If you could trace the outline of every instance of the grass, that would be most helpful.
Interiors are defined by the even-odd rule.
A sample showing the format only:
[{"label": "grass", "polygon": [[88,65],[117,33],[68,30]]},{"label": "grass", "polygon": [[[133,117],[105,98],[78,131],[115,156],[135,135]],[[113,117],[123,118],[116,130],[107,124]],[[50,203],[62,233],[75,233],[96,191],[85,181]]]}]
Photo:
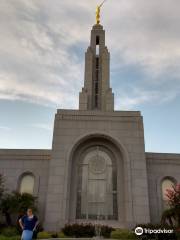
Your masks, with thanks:
[{"label": "grass", "polygon": [[7,237],[7,236],[0,235],[0,240],[20,240],[21,238],[19,235],[11,237]]}]

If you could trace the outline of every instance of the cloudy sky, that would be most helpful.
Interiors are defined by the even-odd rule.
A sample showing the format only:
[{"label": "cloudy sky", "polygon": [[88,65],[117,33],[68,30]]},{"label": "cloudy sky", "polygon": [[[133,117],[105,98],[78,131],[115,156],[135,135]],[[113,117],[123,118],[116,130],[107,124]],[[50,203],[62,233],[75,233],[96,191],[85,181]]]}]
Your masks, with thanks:
[{"label": "cloudy sky", "polygon": [[[84,68],[84,53],[89,43],[90,30],[95,21],[95,7],[100,0],[0,0],[0,137],[0,148],[51,148],[54,114],[57,108],[78,109],[78,94],[83,84]],[[115,110],[140,110],[144,116],[146,151],[165,152],[180,152],[180,29],[179,25],[180,19],[180,0],[107,0],[102,11],[102,23],[106,31],[106,43],[111,53],[111,83],[115,96]]]}]

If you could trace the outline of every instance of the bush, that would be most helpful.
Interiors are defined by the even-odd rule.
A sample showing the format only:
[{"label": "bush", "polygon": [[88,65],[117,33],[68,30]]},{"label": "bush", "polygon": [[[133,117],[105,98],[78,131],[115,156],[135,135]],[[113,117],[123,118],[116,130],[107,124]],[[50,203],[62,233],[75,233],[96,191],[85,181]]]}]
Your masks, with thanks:
[{"label": "bush", "polygon": [[67,237],[63,232],[59,232],[58,234],[58,238],[66,238]]},{"label": "bush", "polygon": [[118,229],[116,230],[111,232],[111,238],[114,239],[123,239],[121,240],[128,239],[137,239],[137,238],[134,232],[130,231],[131,230],[122,229]]},{"label": "bush", "polygon": [[108,226],[103,225],[102,227],[101,225],[101,236],[103,236],[105,238],[110,238],[111,234],[112,231],[116,229],[113,228]]},{"label": "bush", "polygon": [[43,231],[45,232],[39,232],[37,236],[38,239],[47,239],[52,237],[51,233],[47,232]]},{"label": "bush", "polygon": [[95,236],[95,227],[91,224],[66,224],[64,228],[63,227],[62,231],[66,236],[71,237],[91,237]]},{"label": "bush", "polygon": [[37,238],[40,239],[55,238],[66,238],[65,234],[62,232],[56,233],[58,232],[47,232],[43,231],[45,232],[39,232]]},{"label": "bush", "polygon": [[51,235],[52,238],[58,238],[58,233],[54,232],[52,232]]},{"label": "bush", "polygon": [[1,234],[6,237],[13,237],[19,234],[18,233],[18,232],[16,228],[14,227],[8,227],[6,228],[5,228],[1,230]]},{"label": "bush", "polygon": [[[66,235],[64,236],[73,237],[79,238],[77,237],[86,237],[84,238],[92,237],[96,235],[95,232],[95,225],[89,224],[67,224],[62,230],[62,232]],[[100,225],[101,231],[101,236],[106,237],[104,238],[109,238],[112,230],[115,230],[111,227],[102,225],[101,227]]]}]

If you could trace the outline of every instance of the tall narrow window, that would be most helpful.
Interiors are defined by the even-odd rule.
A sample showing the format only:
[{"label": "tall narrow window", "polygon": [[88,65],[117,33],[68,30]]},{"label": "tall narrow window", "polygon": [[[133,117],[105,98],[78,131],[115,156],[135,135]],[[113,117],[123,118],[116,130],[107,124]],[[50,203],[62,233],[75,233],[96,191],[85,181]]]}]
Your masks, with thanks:
[{"label": "tall narrow window", "polygon": [[97,109],[100,107],[99,104],[99,86],[100,88],[99,83],[99,64],[100,60],[99,56],[100,52],[100,37],[98,36],[96,36],[96,50],[95,65],[94,63],[95,70],[93,84],[94,98],[93,102],[94,100],[94,108]]},{"label": "tall narrow window", "polygon": [[96,45],[96,54],[98,57],[99,53],[99,45]]},{"label": "tall narrow window", "polygon": [[33,194],[34,190],[34,186],[35,180],[33,175],[29,173],[25,174],[24,174],[21,179],[20,182],[20,188],[19,190],[21,194],[24,193],[26,193]]},{"label": "tall narrow window", "polygon": [[99,42],[99,36],[96,36],[96,55],[99,55],[99,47],[100,49]]},{"label": "tall narrow window", "polygon": [[163,205],[163,209],[167,209],[169,208],[167,194],[167,189],[172,189],[175,184],[173,180],[169,178],[165,178],[162,182],[162,197]]},{"label": "tall narrow window", "polygon": [[109,154],[101,147],[97,146],[98,147],[91,148],[84,157],[82,161],[79,166],[79,171],[78,176],[79,176],[77,196],[77,210],[76,214],[78,219],[99,219],[103,220],[117,219],[117,185],[116,181],[117,181],[116,167],[113,162]]},{"label": "tall narrow window", "polygon": [[98,100],[99,90],[99,57],[96,57],[96,70],[95,75],[94,88],[95,102],[95,108],[98,108],[98,104],[99,104]]}]

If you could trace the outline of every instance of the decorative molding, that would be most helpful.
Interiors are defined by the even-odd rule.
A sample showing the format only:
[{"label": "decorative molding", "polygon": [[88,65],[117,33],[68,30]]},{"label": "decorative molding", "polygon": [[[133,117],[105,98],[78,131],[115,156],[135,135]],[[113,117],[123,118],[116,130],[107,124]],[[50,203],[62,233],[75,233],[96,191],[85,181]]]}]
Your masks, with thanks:
[{"label": "decorative molding", "polygon": [[70,110],[62,109],[58,109],[57,111],[57,115],[69,115],[86,116],[105,116],[116,117],[114,116],[123,117],[130,117],[134,116],[135,117],[141,117],[141,112],[139,111],[109,111],[103,112],[105,111],[92,111],[76,110]]}]

